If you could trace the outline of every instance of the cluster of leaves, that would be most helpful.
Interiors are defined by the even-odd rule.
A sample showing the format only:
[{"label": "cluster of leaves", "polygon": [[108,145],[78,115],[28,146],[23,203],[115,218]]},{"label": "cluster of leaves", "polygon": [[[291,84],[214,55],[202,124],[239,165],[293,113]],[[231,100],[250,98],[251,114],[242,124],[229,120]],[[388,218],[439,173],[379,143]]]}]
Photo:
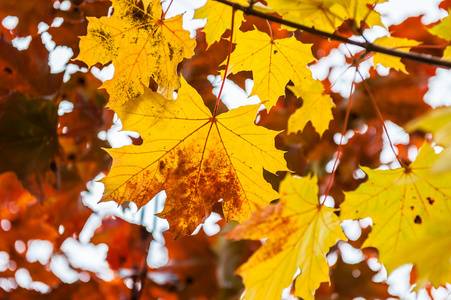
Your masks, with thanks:
[{"label": "cluster of leaves", "polygon": [[[410,283],[429,288],[451,283],[449,243],[449,202],[451,198],[451,113],[449,108],[433,109],[423,101],[429,79],[436,74],[437,66],[451,66],[451,16],[425,28],[418,16],[387,28],[390,33],[369,43],[364,35],[375,26],[384,27],[375,5],[386,1],[360,0],[235,1],[211,0],[195,12],[195,19],[206,19],[205,27],[193,37],[183,27],[183,16],[166,17],[178,1],[168,1],[164,10],[160,0],[112,0],[30,1],[19,6],[14,0],[0,2],[0,19],[15,15],[19,21],[14,29],[1,28],[0,69],[0,200],[0,249],[9,259],[0,273],[0,295],[5,299],[60,299],[89,297],[103,299],[237,299],[281,299],[283,290],[291,286],[292,295],[306,299],[390,298],[387,283],[374,282],[374,260],[379,260],[389,273],[403,264],[414,264]],[[167,198],[159,217],[168,220],[170,230],[163,235],[169,258],[165,265],[151,268],[146,261],[153,235],[144,226],[132,224],[118,218],[105,217],[90,242],[108,244],[107,260],[114,279],[105,282],[101,274],[70,265],[80,279],[69,285],[53,274],[52,259],[68,256],[60,247],[68,238],[77,238],[93,211],[82,203],[80,194],[100,172],[106,173],[103,201],[115,201],[125,209],[130,201],[141,208],[164,190]],[[347,53],[346,61],[356,71],[349,96],[333,92],[334,81],[313,79],[310,67],[346,43],[362,47],[362,52]],[[51,74],[48,51],[41,41],[42,34],[50,34],[55,44],[73,50],[73,65],[79,69],[65,82],[62,73]],[[251,95],[256,95],[262,103],[229,110],[221,101],[226,77],[244,90],[248,79],[254,82]],[[110,149],[107,141],[98,137],[112,126],[114,111],[127,131],[139,132],[141,138],[122,148]],[[29,250],[36,240],[47,240],[54,246],[50,261],[31,260]],[[214,212],[222,216],[220,233],[210,237],[202,231],[187,238]],[[372,227],[357,225],[362,232],[358,239],[348,240],[340,223],[371,217]],[[392,144],[384,123],[390,121],[410,132],[407,144]],[[28,270],[33,282],[45,283],[46,293],[16,284],[18,270]],[[113,63],[114,77],[102,84],[85,67],[103,67]],[[344,262],[344,245],[362,249],[363,260],[355,265]],[[395,161],[382,163],[383,136],[387,136]],[[29,47],[20,51],[13,45],[18,38],[31,36]],[[210,75],[223,77],[216,95]],[[374,64],[368,74],[362,74],[359,67],[370,60]],[[442,1],[440,8],[451,9],[450,0]],[[390,69],[388,73],[378,72],[378,64]],[[70,101],[73,110],[63,111]],[[438,155],[436,144],[445,149]]]}]

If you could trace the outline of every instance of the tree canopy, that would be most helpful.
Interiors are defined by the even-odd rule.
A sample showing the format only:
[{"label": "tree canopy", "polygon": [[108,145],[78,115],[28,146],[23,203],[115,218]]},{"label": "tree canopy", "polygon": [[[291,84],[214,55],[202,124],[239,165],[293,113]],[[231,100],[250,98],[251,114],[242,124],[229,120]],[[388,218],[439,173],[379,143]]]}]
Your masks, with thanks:
[{"label": "tree canopy", "polygon": [[[406,297],[410,291],[438,300],[448,293],[451,282],[450,220],[451,200],[451,115],[449,93],[440,98],[436,85],[449,89],[451,62],[451,0],[430,4],[436,15],[432,23],[419,16],[406,16],[398,23],[389,22],[385,10],[394,8],[393,0],[209,0],[194,7],[194,24],[188,13],[177,13],[186,3],[181,0],[49,0],[22,1],[2,0],[0,7],[0,169],[0,299],[269,299],[382,299]],[[76,261],[85,255],[77,247],[89,247],[105,254],[103,271]],[[106,187],[97,206],[86,200],[95,179]],[[119,120],[130,144],[120,147],[110,147]],[[411,289],[401,294],[387,276],[408,269],[396,280],[407,282]],[[113,70],[109,79],[99,76],[99,70]],[[70,60],[61,63],[60,51],[71,54]],[[103,208],[111,201],[119,208],[111,212]],[[207,228],[212,221],[218,229],[213,233]],[[168,222],[167,232],[157,225]],[[63,70],[54,70],[59,62]]]}]

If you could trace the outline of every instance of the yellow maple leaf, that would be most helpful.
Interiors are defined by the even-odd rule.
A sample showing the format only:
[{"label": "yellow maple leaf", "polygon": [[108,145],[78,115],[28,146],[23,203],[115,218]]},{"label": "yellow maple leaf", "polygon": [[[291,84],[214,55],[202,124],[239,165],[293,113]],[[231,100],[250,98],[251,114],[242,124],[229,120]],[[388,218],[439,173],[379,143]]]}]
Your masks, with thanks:
[{"label": "yellow maple leaf", "polygon": [[115,68],[115,74],[112,80],[107,81],[104,85],[110,96],[109,107],[117,107],[123,105],[127,100],[138,97],[143,93],[144,87],[149,85],[149,81],[152,77],[159,86],[159,92],[169,99],[173,99],[173,92],[180,87],[179,78],[177,74],[177,65],[185,58],[189,58],[194,54],[195,40],[191,38],[189,32],[182,28],[182,15],[165,20],[161,19],[162,13],[160,0],[145,1],[148,6],[144,8],[143,3],[132,0],[113,0],[114,13],[111,17],[89,18],[88,32],[87,36],[81,37],[79,60],[83,61],[89,66],[99,63],[104,64],[112,62]]},{"label": "yellow maple leaf", "polygon": [[236,40],[237,46],[231,55],[229,67],[229,72],[234,74],[243,71],[253,71],[254,86],[252,95],[258,95],[261,101],[269,108],[276,104],[279,96],[284,95],[286,85],[290,80],[296,85],[300,85],[302,81],[312,77],[311,72],[307,67],[307,64],[315,60],[311,52],[311,45],[301,43],[294,37],[273,40],[266,33],[256,30],[245,32],[237,31]]},{"label": "yellow maple leaf", "polygon": [[[387,36],[376,39],[373,44],[389,48],[393,48],[398,50],[408,52],[410,48],[421,44],[421,42],[404,38],[390,37]],[[375,68],[379,64],[383,65],[383,66],[392,68],[398,71],[401,71],[407,74],[409,73],[406,70],[405,65],[401,62],[401,58],[390,55],[379,53],[375,53],[373,56],[373,63]]]},{"label": "yellow maple leaf", "polygon": [[368,5],[371,5],[387,1],[367,0],[296,0],[292,1],[280,0],[267,0],[268,5],[284,17],[282,18],[295,22],[299,22],[303,25],[325,31],[330,32],[334,31],[347,19],[352,19],[356,21],[357,27],[359,27],[362,20],[371,27],[375,25],[383,26],[379,14],[373,10],[369,9]]},{"label": "yellow maple leaf", "polygon": [[273,300],[281,298],[283,289],[290,285],[298,267],[302,272],[296,277],[295,288],[295,296],[300,297],[306,300],[314,299],[314,294],[321,282],[329,282],[329,271],[326,256],[330,248],[340,240],[347,240],[342,231],[339,219],[334,213],[335,209],[319,205],[318,196],[317,177],[307,177],[301,178],[288,175],[282,182],[280,186],[280,199],[278,203],[266,207],[255,212],[248,221],[236,227],[228,236],[237,239],[258,239],[269,238],[264,244],[248,261],[236,271],[243,279],[246,290],[243,299]]},{"label": "yellow maple leaf", "polygon": [[168,101],[159,94],[145,88],[143,96],[115,110],[123,123],[124,130],[139,131],[144,143],[139,146],[132,145],[117,149],[107,150],[113,158],[113,166],[108,176],[102,180],[105,184],[104,201],[113,200],[117,202],[134,201],[140,208],[162,190],[166,191],[167,198],[163,212],[158,215],[166,218],[171,226],[170,230],[176,238],[190,233],[210,215],[212,206],[221,199],[226,222],[232,219],[242,222],[247,219],[256,208],[267,204],[272,200],[278,198],[278,194],[263,177],[263,168],[271,172],[287,169],[282,151],[275,149],[274,137],[279,133],[254,124],[259,105],[246,106],[231,110],[214,118],[196,91],[183,80],[176,101]]},{"label": "yellow maple leaf", "polygon": [[380,17],[380,14],[373,9],[371,7],[377,4],[382,3],[388,0],[337,0],[335,5],[330,8],[331,12],[337,16],[341,16],[343,20],[349,19],[354,20],[357,28],[359,28],[362,21],[364,21],[368,26],[372,27],[377,25],[378,26],[384,27]]},{"label": "yellow maple leaf", "polygon": [[[451,281],[451,251],[448,250],[451,249],[451,222],[448,215],[445,219],[432,218],[424,227],[419,229],[417,237],[408,239],[405,244],[394,253],[395,259],[403,263],[415,264],[418,274],[419,280],[419,288],[423,287],[430,281],[436,288]],[[421,251],[412,251],[412,249],[421,249]]]},{"label": "yellow maple leaf", "polygon": [[[446,40],[451,41],[451,16],[448,16],[442,20],[439,24],[429,29],[428,29],[430,33],[435,35],[441,38]],[[444,51],[443,58],[445,60],[451,60],[451,46],[447,46]]]},{"label": "yellow maple leaf", "polygon": [[433,133],[435,142],[445,148],[441,154],[433,164],[431,169],[434,173],[451,171],[451,107],[444,107],[435,109],[423,116],[418,118],[405,126],[407,131],[421,130],[427,132]]},{"label": "yellow maple leaf", "polygon": [[449,61],[451,61],[451,46],[447,46],[444,51],[443,55],[443,59]]},{"label": "yellow maple leaf", "polygon": [[330,11],[330,9],[337,1],[327,0],[323,1],[317,0],[299,0],[295,1],[277,0],[267,0],[268,5],[276,11],[286,19],[295,22],[299,22],[303,25],[316,28],[316,29],[333,32],[344,20]]},{"label": "yellow maple leaf", "polygon": [[430,33],[439,37],[446,40],[451,41],[451,16],[447,16],[438,24],[427,30],[430,32]]},{"label": "yellow maple leaf", "polygon": [[[207,22],[203,30],[205,32],[207,45],[208,45],[207,49],[214,43],[220,40],[222,35],[227,29],[231,29],[231,23],[233,11],[233,8],[229,6],[213,0],[208,0],[204,6],[196,10],[194,17],[198,19],[203,19],[207,18]],[[234,23],[235,22],[234,26],[237,30],[244,19],[242,11],[235,11]],[[234,1],[233,2],[246,6],[248,5],[247,1],[243,0]]]},{"label": "yellow maple leaf", "polygon": [[448,215],[450,211],[449,202],[451,198],[451,190],[449,184],[451,180],[451,173],[436,175],[430,174],[430,167],[437,156],[431,146],[425,143],[415,161],[410,165],[408,169],[400,168],[392,170],[373,170],[361,167],[369,177],[368,181],[360,185],[356,191],[345,193],[345,200],[341,208],[341,219],[357,219],[369,217],[373,220],[373,229],[362,247],[375,247],[379,250],[380,260],[385,266],[389,272],[402,264],[394,258],[394,253],[406,245],[406,241],[417,236],[419,228],[434,218]]},{"label": "yellow maple leaf", "polygon": [[296,110],[290,117],[288,121],[288,133],[297,133],[298,131],[302,131],[306,124],[310,121],[318,133],[321,135],[328,129],[330,120],[334,119],[331,110],[335,106],[329,94],[324,94],[324,88],[321,82],[317,80],[305,80],[301,86],[290,86],[289,89],[298,97],[302,97],[303,101],[302,107]]}]

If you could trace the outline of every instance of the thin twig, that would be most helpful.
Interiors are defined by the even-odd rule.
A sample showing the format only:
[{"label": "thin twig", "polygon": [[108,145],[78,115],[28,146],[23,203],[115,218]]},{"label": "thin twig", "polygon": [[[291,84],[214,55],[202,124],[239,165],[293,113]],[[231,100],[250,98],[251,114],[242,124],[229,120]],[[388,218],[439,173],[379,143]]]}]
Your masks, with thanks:
[{"label": "thin twig", "polygon": [[[144,206],[140,217],[140,225],[141,225],[140,229],[141,237],[142,242],[149,242],[149,245],[146,250],[146,254],[141,267],[139,269],[137,265],[134,265],[133,269],[133,273],[132,280],[133,280],[130,300],[138,300],[140,299],[145,287],[145,283],[147,278],[148,267],[147,262],[147,258],[149,255],[150,244],[153,239],[153,235],[151,234],[154,232],[156,225],[152,229],[152,233],[148,231],[147,230],[144,224],[146,206]],[[155,197],[155,201],[157,201],[158,197]],[[154,216],[155,220],[157,218]]]},{"label": "thin twig", "polygon": [[231,52],[233,41],[234,26],[235,20],[235,9],[233,9],[231,23],[231,27],[230,31],[231,31],[229,44],[227,57],[227,61],[225,66],[224,75],[220,89],[217,98],[217,99],[212,117],[215,118],[216,116],[217,110],[219,106],[220,100],[226,79],[228,75],[228,71],[231,54]]},{"label": "thin twig", "polygon": [[[325,192],[323,201],[322,201],[321,205],[324,205],[333,183],[340,158],[341,155],[343,151],[343,142],[347,129],[350,114],[352,106],[352,102],[354,93],[354,85],[356,74],[355,72],[353,82],[351,85],[350,94],[348,100],[347,108],[342,131],[341,134],[340,140],[336,154],[336,158],[335,158],[328,184]],[[357,71],[357,67],[356,65],[356,69]]]},{"label": "thin twig", "polygon": [[246,7],[227,0],[213,0],[229,6],[236,10],[241,10],[246,14],[255,16],[270,21],[289,26],[312,34],[333,40],[362,47],[368,53],[372,52],[381,53],[397,57],[408,59],[417,62],[444,68],[451,68],[451,61],[446,61],[434,56],[411,52],[406,52],[395,50],[396,49],[382,47],[368,42],[361,42],[350,39],[336,34],[323,31],[309,27],[274,16],[263,13],[255,10],[250,6]]},{"label": "thin twig", "polygon": [[366,91],[367,92],[369,97],[376,112],[377,116],[386,135],[391,149],[400,165],[406,170],[410,169],[409,168],[405,162],[400,158],[398,154],[395,150],[387,129],[385,124],[385,120],[383,117],[376,100],[367,82],[359,70],[357,70],[357,72],[361,78]]}]

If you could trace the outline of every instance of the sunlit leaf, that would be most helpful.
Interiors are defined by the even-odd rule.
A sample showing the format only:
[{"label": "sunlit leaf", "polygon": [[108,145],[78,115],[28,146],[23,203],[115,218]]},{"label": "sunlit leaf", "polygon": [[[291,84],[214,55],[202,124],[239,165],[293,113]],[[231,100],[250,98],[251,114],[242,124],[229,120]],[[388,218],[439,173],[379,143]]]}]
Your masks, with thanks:
[{"label": "sunlit leaf", "polygon": [[[236,31],[241,24],[244,18],[242,11],[237,11],[233,12],[233,8],[216,1],[212,0],[208,0],[204,6],[196,10],[194,18],[203,19],[207,18],[207,22],[203,30],[206,35],[207,49],[214,43],[219,41],[224,32],[228,29],[231,29],[232,18],[232,14],[235,14],[234,20],[235,24],[234,25]],[[248,3],[244,0],[233,1],[246,6]]]},{"label": "sunlit leaf", "polygon": [[306,177],[302,178],[288,176],[280,185],[280,193],[281,197],[278,203],[256,211],[249,220],[235,228],[228,236],[238,239],[261,239],[268,238],[262,247],[243,265],[237,271],[243,278],[246,289],[243,299],[281,299],[282,290],[291,284],[295,272],[299,268],[301,272],[296,278],[295,285],[295,295],[307,300],[314,299],[315,290],[319,287],[320,283],[329,281],[329,270],[326,258],[329,248],[336,244],[338,240],[346,240],[340,226],[340,222],[333,209],[321,205],[318,200],[318,194],[317,179]]},{"label": "sunlit leaf", "polygon": [[115,68],[115,76],[104,85],[110,95],[110,107],[121,106],[130,99],[142,95],[144,90],[144,86],[148,86],[151,77],[159,86],[159,90],[167,99],[172,99],[174,91],[180,87],[179,78],[177,74],[177,66],[185,58],[189,58],[194,54],[195,40],[190,37],[189,32],[182,28],[182,15],[167,19],[161,20],[162,11],[160,0],[153,0],[149,2],[149,6],[144,6],[141,2],[137,3],[132,0],[113,0],[114,13],[111,17],[89,18],[88,35],[81,38],[79,59],[92,66],[97,63],[106,64],[112,61]]},{"label": "sunlit leaf", "polygon": [[335,106],[330,96],[324,93],[324,88],[320,81],[310,80],[312,81],[305,80],[300,86],[288,87],[297,97],[302,97],[303,102],[302,107],[297,110],[294,114],[292,114],[288,122],[288,133],[302,131],[307,122],[311,121],[317,132],[321,135],[328,129],[329,123],[333,118],[331,109]]},{"label": "sunlit leaf", "polygon": [[342,205],[341,219],[357,219],[369,217],[373,220],[373,227],[368,239],[364,243],[363,247],[376,247],[380,254],[380,260],[390,272],[402,264],[394,258],[394,254],[406,245],[406,241],[417,237],[419,230],[435,218],[448,215],[450,211],[448,203],[451,199],[451,187],[449,183],[451,179],[451,173],[436,175],[431,174],[430,167],[437,157],[432,147],[425,143],[416,159],[407,169],[401,168],[390,170],[372,170],[368,168],[362,168],[369,177],[368,181],[363,184],[355,191],[346,193],[345,201]]},{"label": "sunlit leaf", "polygon": [[189,234],[210,215],[212,205],[221,199],[224,214],[227,221],[234,219],[241,222],[247,219],[256,208],[265,205],[279,196],[263,178],[263,168],[271,172],[286,169],[283,153],[274,147],[274,136],[278,133],[255,125],[254,120],[259,105],[241,107],[212,118],[211,112],[206,108],[197,92],[184,82],[175,101],[168,101],[159,94],[146,89],[143,96],[116,110],[123,123],[125,129],[139,132],[144,142],[141,146],[128,146],[107,151],[113,156],[113,167],[109,174],[103,181],[106,186],[104,200],[114,200],[120,204],[126,201],[134,201],[140,208],[162,190],[166,191],[167,198],[163,212],[158,215],[166,218],[171,226],[170,230],[176,238]]},{"label": "sunlit leaf", "polygon": [[231,55],[229,68],[229,72],[234,74],[238,72],[250,70],[253,74],[254,84],[252,95],[258,95],[260,99],[268,109],[275,105],[279,96],[284,95],[286,85],[290,80],[296,85],[302,85],[304,80],[311,77],[311,72],[306,65],[314,60],[311,50],[311,45],[304,44],[300,42],[293,37],[273,40],[270,36],[257,30],[247,32],[237,32],[236,40],[237,46]]},{"label": "sunlit leaf", "polygon": [[[410,48],[421,44],[421,42],[416,41],[403,38],[389,37],[382,37],[375,40],[374,44],[388,48],[393,48],[400,51],[404,51],[409,52]],[[373,63],[375,67],[379,64],[383,65],[383,66],[392,68],[398,71],[403,71],[401,72],[407,73],[405,66],[401,61],[401,57],[396,57],[389,55],[380,53],[376,53],[373,57]]]}]

